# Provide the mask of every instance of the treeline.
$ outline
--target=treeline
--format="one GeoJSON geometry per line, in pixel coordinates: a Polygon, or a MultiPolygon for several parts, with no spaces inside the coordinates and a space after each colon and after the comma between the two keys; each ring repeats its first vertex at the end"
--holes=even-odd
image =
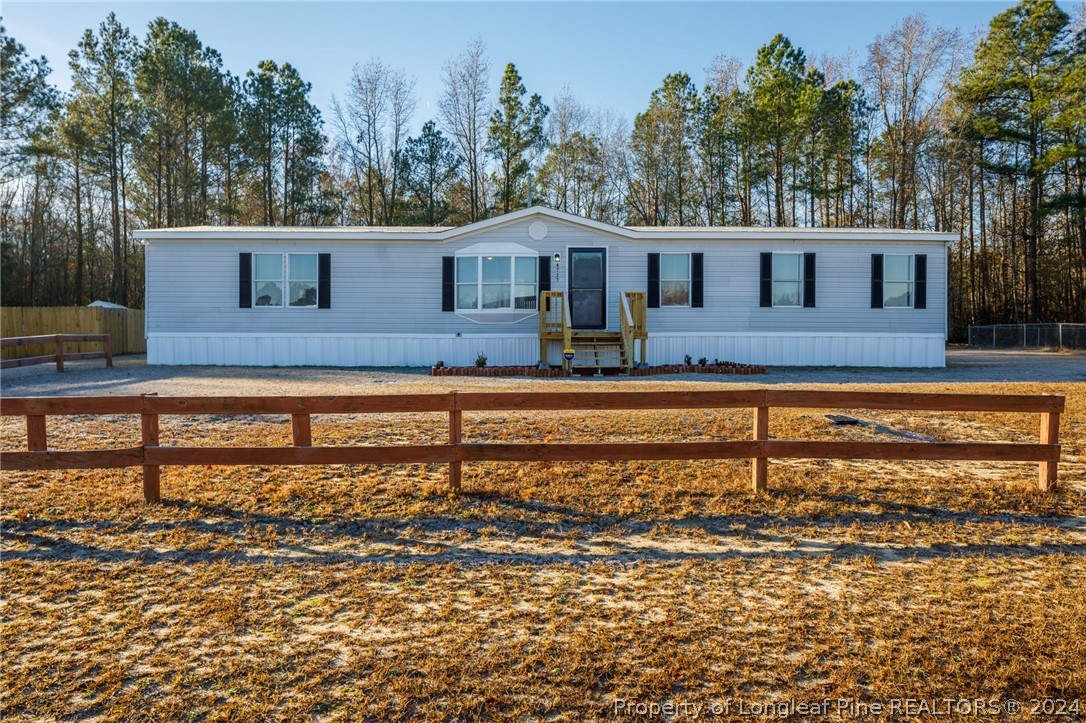
{"type": "Polygon", "coordinates": [[[682,71],[666,77],[631,124],[609,110],[589,107],[567,90],[549,102],[529,93],[514,64],[507,64],[495,88],[485,47],[477,40],[442,67],[443,90],[434,118],[418,119],[414,82],[402,70],[378,60],[355,66],[349,86],[323,116],[310,100],[310,87],[290,64],[266,60],[240,78],[225,70],[220,56],[190,31],[160,17],[138,39],[111,15],[68,54],[74,85],[66,95],[47,84],[47,60],[30,58],[16,40],[3,33],[3,119],[0,239],[3,245],[2,302],[11,305],[79,304],[98,297],[137,307],[142,304],[142,254],[130,237],[134,228],[212,224],[307,225],[440,225],[468,223],[536,202],[617,225],[876,226],[956,232],[962,239],[951,248],[951,316],[957,335],[970,323],[1086,320],[1086,32],[1051,0],[1027,0],[993,18],[984,36],[970,42],[955,30],[930,26],[921,15],[905,19],[872,40],[863,59],[808,56],[781,34],[771,39],[748,65],[722,55],[708,69],[702,86],[682,71]]]}

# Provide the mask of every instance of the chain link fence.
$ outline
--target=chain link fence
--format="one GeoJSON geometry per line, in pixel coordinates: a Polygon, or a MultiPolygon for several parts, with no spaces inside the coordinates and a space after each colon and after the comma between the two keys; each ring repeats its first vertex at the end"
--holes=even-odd
{"type": "Polygon", "coordinates": [[[1056,348],[1086,350],[1086,324],[1034,323],[1036,324],[1005,324],[968,327],[968,347],[973,348],[1056,348]]]}

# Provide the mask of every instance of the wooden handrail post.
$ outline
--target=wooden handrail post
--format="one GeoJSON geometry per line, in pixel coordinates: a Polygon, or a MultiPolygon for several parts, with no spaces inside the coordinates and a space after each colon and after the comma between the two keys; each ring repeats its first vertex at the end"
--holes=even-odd
{"type": "MultiPolygon", "coordinates": [[[[156,465],[143,465],[143,489],[145,501],[151,503],[160,503],[160,467],[156,465]]],[[[159,447],[159,415],[155,413],[149,413],[145,411],[141,415],[141,429],[142,443],[145,453],[147,447],[159,447]]],[[[157,396],[157,393],[141,394],[141,397],[157,396]]]]}
{"type": "MultiPolygon", "coordinates": [[[[767,491],[768,460],[763,451],[761,455],[752,459],[751,463],[752,481],[752,491],[756,493],[767,491]]],[[[753,440],[763,442],[768,440],[769,422],[769,406],[759,406],[754,408],[753,429],[753,440]]]]}
{"type": "MultiPolygon", "coordinates": [[[[460,444],[461,440],[462,411],[458,407],[458,392],[454,391],[452,395],[453,399],[453,409],[449,411],[449,442],[454,448],[460,444]]],[[[458,460],[449,461],[449,483],[451,491],[458,493],[461,487],[462,462],[458,460]]]]}
{"type": "Polygon", "coordinates": [[[310,414],[301,413],[291,414],[293,446],[298,447],[312,447],[311,422],[310,414]]]}
{"type": "MultiPolygon", "coordinates": [[[[1041,412],[1040,417],[1040,444],[1059,445],[1059,420],[1060,414],[1056,412],[1041,412]]],[[[1044,461],[1039,463],[1039,489],[1043,491],[1054,491],[1057,484],[1057,475],[1058,461],[1044,461]]]]}
{"type": "Polygon", "coordinates": [[[45,451],[47,447],[46,415],[26,415],[28,451],[45,451]]]}
{"type": "Polygon", "coordinates": [[[111,335],[106,333],[103,343],[103,349],[106,366],[111,367],[113,366],[112,353],[112,348],[111,335]]]}
{"type": "Polygon", "coordinates": [[[55,354],[55,360],[57,372],[64,372],[64,343],[60,335],[56,335],[54,338],[55,354]]]}

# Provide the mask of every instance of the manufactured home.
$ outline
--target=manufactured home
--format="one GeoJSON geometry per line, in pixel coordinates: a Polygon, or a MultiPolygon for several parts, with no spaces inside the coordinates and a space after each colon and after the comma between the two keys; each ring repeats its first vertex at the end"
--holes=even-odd
{"type": "Polygon", "coordinates": [[[146,327],[149,364],[376,366],[470,365],[481,354],[489,365],[562,364],[564,349],[575,348],[574,365],[621,366],[682,363],[684,356],[765,365],[943,367],[947,306],[947,245],[956,235],[900,230],[820,228],[618,227],[543,207],[533,207],[460,227],[197,227],[148,230],[137,233],[146,245],[146,327]]]}

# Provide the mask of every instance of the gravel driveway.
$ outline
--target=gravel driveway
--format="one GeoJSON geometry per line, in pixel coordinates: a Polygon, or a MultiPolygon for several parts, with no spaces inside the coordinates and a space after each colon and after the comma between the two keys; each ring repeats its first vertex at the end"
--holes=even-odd
{"type": "MultiPolygon", "coordinates": [[[[117,356],[114,368],[106,369],[100,359],[66,363],[66,371],[58,374],[52,364],[5,370],[0,377],[0,392],[5,396],[74,395],[125,395],[152,392],[173,395],[197,395],[354,394],[381,391],[392,385],[400,387],[397,391],[415,391],[461,389],[497,384],[545,385],[553,390],[555,384],[581,388],[588,382],[579,378],[566,380],[501,378],[493,379],[464,377],[432,378],[424,368],[235,367],[188,366],[147,366],[143,355],[117,356]]],[[[770,367],[765,375],[742,377],[692,374],[666,375],[635,380],[614,377],[595,381],[600,384],[621,385],[674,381],[760,386],[770,384],[1047,382],[1086,382],[1086,353],[1008,350],[994,351],[953,348],[947,351],[947,368],[941,369],[770,367]]]]}

